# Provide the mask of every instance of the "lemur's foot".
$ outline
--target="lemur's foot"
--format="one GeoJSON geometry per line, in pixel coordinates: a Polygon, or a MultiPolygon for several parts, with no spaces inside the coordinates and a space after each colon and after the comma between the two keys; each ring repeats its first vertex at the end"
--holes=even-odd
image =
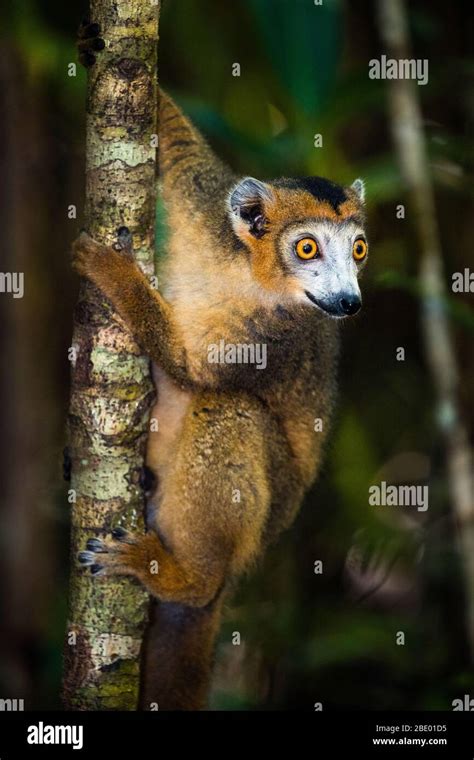
{"type": "Polygon", "coordinates": [[[89,567],[92,574],[99,576],[124,575],[134,576],[146,584],[148,574],[157,574],[159,569],[158,560],[161,547],[158,537],[152,533],[141,535],[132,534],[122,528],[117,528],[112,531],[111,538],[102,539],[92,538],[87,541],[86,550],[78,553],[78,561],[85,567],[89,567]]]}
{"type": "Polygon", "coordinates": [[[140,581],[149,593],[165,601],[173,601],[199,607],[205,605],[214,598],[222,583],[222,577],[196,570],[177,561],[176,557],[164,546],[159,536],[152,530],[145,534],[132,534],[118,526],[108,539],[90,538],[87,542],[85,551],[79,552],[78,560],[82,566],[89,568],[93,576],[130,576],[140,581]]]}
{"type": "Polygon", "coordinates": [[[79,61],[87,68],[93,65],[96,61],[96,53],[102,51],[105,47],[105,43],[104,39],[100,37],[101,31],[100,25],[96,23],[92,23],[86,18],[81,21],[78,32],[77,48],[78,48],[79,61]]]}

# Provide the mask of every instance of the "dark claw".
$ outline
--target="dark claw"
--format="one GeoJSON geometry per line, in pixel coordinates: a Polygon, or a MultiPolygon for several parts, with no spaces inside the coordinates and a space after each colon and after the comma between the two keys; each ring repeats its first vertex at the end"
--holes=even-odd
{"type": "Polygon", "coordinates": [[[111,531],[111,534],[113,538],[119,541],[125,539],[128,534],[128,531],[121,527],[117,527],[111,531]]]}
{"type": "Polygon", "coordinates": [[[63,450],[63,479],[66,481],[71,481],[72,461],[70,455],[70,449],[66,446],[63,450]]]}
{"type": "Polygon", "coordinates": [[[101,38],[96,38],[92,41],[91,45],[91,49],[95,50],[96,51],[100,51],[104,49],[105,47],[105,41],[101,38]]]}
{"type": "Polygon", "coordinates": [[[95,64],[96,60],[96,58],[92,53],[86,52],[82,52],[79,56],[79,60],[82,65],[87,68],[88,68],[95,64]]]}
{"type": "Polygon", "coordinates": [[[82,564],[88,564],[90,561],[90,557],[88,552],[84,551],[78,554],[78,561],[82,564]]]}
{"type": "Polygon", "coordinates": [[[90,569],[92,575],[94,575],[100,572],[103,568],[103,566],[96,564],[97,565],[92,565],[90,569]]]}
{"type": "Polygon", "coordinates": [[[92,23],[86,28],[87,36],[90,37],[96,37],[100,34],[101,30],[100,24],[96,23],[92,23]]]}
{"type": "Polygon", "coordinates": [[[89,19],[83,19],[79,29],[79,34],[81,38],[93,38],[98,36],[101,31],[101,26],[97,23],[91,23],[89,19]]]}
{"type": "Polygon", "coordinates": [[[87,541],[86,547],[89,551],[98,552],[104,552],[104,546],[101,540],[96,538],[92,538],[87,541]]]}
{"type": "Polygon", "coordinates": [[[128,227],[122,226],[117,229],[117,242],[113,246],[114,249],[118,251],[122,251],[129,256],[132,255],[133,247],[133,240],[132,235],[128,227]]]}
{"type": "Polygon", "coordinates": [[[147,494],[154,492],[156,487],[157,479],[153,471],[146,465],[141,468],[140,473],[140,477],[139,482],[141,487],[143,491],[147,494]]]}

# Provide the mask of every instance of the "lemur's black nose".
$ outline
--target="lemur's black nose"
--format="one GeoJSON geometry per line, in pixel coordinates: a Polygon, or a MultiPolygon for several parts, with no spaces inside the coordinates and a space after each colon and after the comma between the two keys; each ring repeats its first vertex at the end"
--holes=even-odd
{"type": "Polygon", "coordinates": [[[361,306],[361,299],[357,296],[350,295],[340,299],[339,304],[342,312],[347,315],[354,315],[360,310],[361,306]]]}

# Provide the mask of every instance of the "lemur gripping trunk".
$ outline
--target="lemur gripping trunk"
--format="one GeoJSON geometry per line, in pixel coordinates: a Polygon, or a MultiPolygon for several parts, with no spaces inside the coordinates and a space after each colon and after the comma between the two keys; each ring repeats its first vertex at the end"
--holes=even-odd
{"type": "Polygon", "coordinates": [[[103,245],[84,232],[73,245],[74,266],[109,298],[152,363],[158,394],[152,417],[160,422],[148,439],[147,462],[159,485],[148,501],[147,534],[115,528],[107,538],[90,537],[78,558],[100,584],[104,577],[134,576],[158,601],[154,627],[149,631],[145,675],[151,676],[142,696],[146,709],[203,709],[207,704],[213,652],[223,601],[237,579],[256,562],[270,542],[292,523],[304,495],[318,473],[333,406],[338,343],[337,319],[355,314],[362,306],[358,281],[369,250],[364,231],[364,187],[360,179],[347,188],[321,177],[280,179],[265,182],[249,177],[239,180],[216,156],[192,124],[165,93],[159,93],[159,163],[161,190],[167,213],[169,235],[159,291],[153,288],[126,248],[103,245]],[[209,361],[210,351],[223,340],[233,348],[266,345],[266,367],[226,356],[226,361],[209,361]]]}
{"type": "Polygon", "coordinates": [[[235,581],[293,519],[318,471],[334,398],[338,334],[336,317],[351,314],[361,306],[357,281],[368,249],[364,234],[363,188],[360,182],[346,189],[321,178],[264,182],[249,178],[240,181],[213,154],[207,144],[168,96],[160,93],[160,184],[168,215],[169,237],[160,291],[153,290],[130,256],[81,234],[74,246],[74,266],[110,299],[153,364],[159,399],[152,415],[159,420],[159,430],[149,437],[147,463],[157,476],[158,488],[149,501],[147,536],[114,530],[109,539],[90,539],[79,559],[100,580],[101,576],[133,575],[159,600],[155,624],[148,637],[144,707],[151,709],[203,709],[207,703],[213,650],[223,600],[235,581]],[[208,349],[222,338],[232,345],[265,344],[268,349],[268,369],[241,362],[210,363],[208,349]],[[315,419],[323,421],[316,433],[315,419]]]}

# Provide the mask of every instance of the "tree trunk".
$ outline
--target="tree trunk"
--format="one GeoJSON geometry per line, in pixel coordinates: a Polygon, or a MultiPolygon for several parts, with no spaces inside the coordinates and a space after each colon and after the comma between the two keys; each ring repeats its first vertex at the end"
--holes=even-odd
{"type": "MultiPolygon", "coordinates": [[[[135,531],[144,529],[144,499],[140,482],[148,431],[148,418],[154,395],[149,359],[141,354],[122,321],[99,291],[87,282],[82,284],[76,311],[72,349],[72,383],[69,422],[70,453],[72,470],[69,498],[72,509],[70,608],[65,650],[64,702],[68,709],[91,710],[132,710],[137,708],[141,641],[147,617],[148,597],[137,583],[127,578],[95,578],[77,564],[77,552],[85,547],[87,537],[102,535],[119,525],[135,531]]],[[[118,228],[125,226],[131,231],[136,259],[147,275],[153,275],[156,192],[157,76],[157,52],[159,3],[151,0],[91,0],[91,20],[99,24],[106,46],[89,70],[87,109],[86,231],[99,241],[110,245],[116,240],[118,228]]]]}
{"type": "MultiPolygon", "coordinates": [[[[436,419],[445,443],[450,498],[458,527],[459,546],[464,568],[468,609],[467,631],[470,643],[472,660],[474,657],[474,512],[472,462],[468,433],[460,412],[458,399],[459,375],[445,305],[446,289],[441,246],[436,214],[433,187],[427,159],[421,112],[415,83],[407,79],[389,80],[388,86],[393,136],[401,169],[409,191],[421,253],[419,275],[422,292],[422,333],[428,364],[437,398],[436,419]]],[[[404,0],[379,0],[379,21],[381,36],[386,44],[388,56],[397,59],[407,59],[411,57],[404,0]]]]}

